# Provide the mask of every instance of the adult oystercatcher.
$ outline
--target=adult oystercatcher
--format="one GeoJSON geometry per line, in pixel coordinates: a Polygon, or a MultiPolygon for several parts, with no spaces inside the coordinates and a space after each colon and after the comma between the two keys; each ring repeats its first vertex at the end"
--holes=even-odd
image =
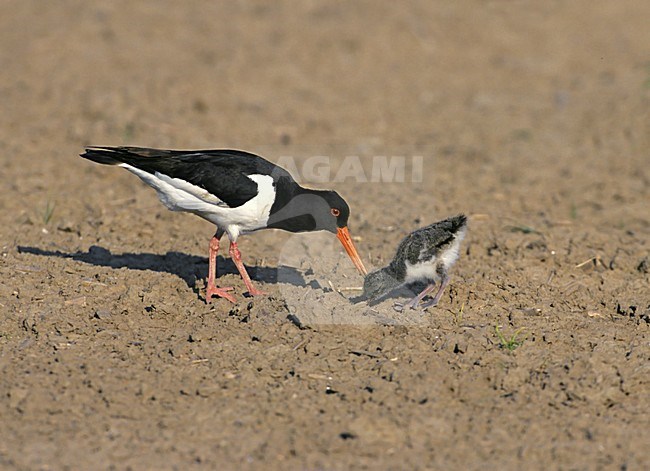
{"type": "MultiPolygon", "coordinates": [[[[466,233],[467,225],[467,217],[462,214],[432,224],[423,228],[417,229],[400,242],[394,258],[389,265],[367,275],[364,282],[364,295],[367,299],[375,300],[384,296],[400,286],[418,281],[424,281],[428,283],[427,287],[406,305],[414,310],[423,298],[433,291],[436,281],[440,284],[437,292],[432,300],[421,305],[424,309],[436,305],[440,299],[445,288],[449,282],[449,276],[448,272],[458,258],[460,245],[466,233]]],[[[396,303],[396,308],[402,309],[402,304],[396,303]]]]}
{"type": "Polygon", "coordinates": [[[230,254],[251,296],[265,294],[254,287],[244,266],[237,244],[239,235],[267,228],[281,229],[292,232],[325,230],[336,234],[355,266],[364,276],[367,272],[353,244],[348,230],[349,206],[335,191],[307,189],[299,185],[286,170],[255,154],[237,150],[203,150],[189,151],[131,147],[101,147],[89,146],[81,157],[98,163],[124,167],[157,191],[160,200],[169,210],[193,213],[215,224],[217,229],[209,244],[209,269],[205,301],[209,303],[214,295],[236,302],[230,291],[232,287],[217,287],[215,283],[217,254],[221,237],[226,233],[230,240],[230,254]]]}

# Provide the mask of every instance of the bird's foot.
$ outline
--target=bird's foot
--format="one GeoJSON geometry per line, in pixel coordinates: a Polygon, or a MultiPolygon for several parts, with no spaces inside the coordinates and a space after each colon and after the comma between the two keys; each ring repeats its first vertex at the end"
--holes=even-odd
{"type": "Polygon", "coordinates": [[[251,286],[250,288],[249,286],[248,294],[251,296],[265,296],[269,294],[265,292],[251,286]]]}
{"type": "Polygon", "coordinates": [[[420,302],[419,298],[418,300],[414,300],[408,303],[407,304],[406,306],[412,310],[413,310],[417,309],[420,302]]]}
{"type": "MultiPolygon", "coordinates": [[[[403,312],[405,308],[408,308],[412,310],[418,309],[417,308],[420,301],[419,299],[413,299],[407,303],[395,302],[393,305],[393,309],[398,312],[403,312]]],[[[426,305],[422,305],[423,308],[426,305]]],[[[429,303],[424,303],[427,304],[429,303]]]]}
{"type": "Polygon", "coordinates": [[[212,303],[212,296],[216,296],[224,298],[233,303],[237,302],[236,298],[231,294],[227,291],[232,291],[234,287],[225,287],[219,288],[215,286],[208,285],[206,292],[206,303],[212,303]]]}
{"type": "Polygon", "coordinates": [[[434,299],[431,300],[426,302],[421,305],[422,309],[427,309],[430,307],[434,307],[438,304],[438,300],[434,299]]]}

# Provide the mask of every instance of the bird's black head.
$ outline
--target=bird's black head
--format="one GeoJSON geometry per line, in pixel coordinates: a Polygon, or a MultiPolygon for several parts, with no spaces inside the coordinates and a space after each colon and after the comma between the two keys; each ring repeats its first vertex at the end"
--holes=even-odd
{"type": "Polygon", "coordinates": [[[326,202],[328,207],[323,209],[326,210],[322,215],[325,225],[324,229],[336,234],[339,228],[347,227],[350,213],[349,207],[345,200],[336,192],[331,190],[321,192],[321,196],[326,202]]]}
{"type": "Polygon", "coordinates": [[[292,195],[288,201],[284,202],[277,200],[271,211],[268,226],[295,232],[315,231],[324,230],[337,234],[340,228],[347,227],[350,211],[348,204],[337,192],[328,190],[305,190],[297,194],[292,195]]]}
{"type": "Polygon", "coordinates": [[[355,248],[347,227],[350,211],[349,207],[343,198],[334,191],[328,190],[313,190],[301,188],[291,193],[276,192],[276,199],[270,211],[267,227],[281,229],[293,232],[318,231],[325,230],[336,234],[355,266],[364,276],[367,272],[355,248]]]}

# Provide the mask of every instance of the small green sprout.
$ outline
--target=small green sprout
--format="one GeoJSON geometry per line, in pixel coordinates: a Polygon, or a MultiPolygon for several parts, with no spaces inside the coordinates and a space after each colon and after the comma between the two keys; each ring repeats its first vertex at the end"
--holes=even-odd
{"type": "Polygon", "coordinates": [[[507,338],[501,331],[499,325],[495,325],[495,331],[497,336],[499,340],[499,347],[507,350],[512,352],[523,344],[525,338],[519,339],[517,338],[524,329],[522,328],[514,332],[510,338],[507,338]]]}
{"type": "Polygon", "coordinates": [[[517,225],[515,226],[510,226],[511,233],[512,232],[519,232],[525,234],[535,234],[542,235],[541,232],[540,232],[533,228],[529,226],[523,225],[517,225]]]}
{"type": "Polygon", "coordinates": [[[42,218],[44,225],[48,224],[52,218],[55,209],[56,203],[52,202],[48,200],[45,207],[42,218]]]}

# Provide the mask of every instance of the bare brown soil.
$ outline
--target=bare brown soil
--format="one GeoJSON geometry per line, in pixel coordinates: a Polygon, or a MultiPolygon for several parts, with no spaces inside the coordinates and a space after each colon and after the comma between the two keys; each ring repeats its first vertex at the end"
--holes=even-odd
{"type": "Polygon", "coordinates": [[[32,1],[5,0],[0,6],[0,246],[0,469],[648,469],[650,465],[650,34],[648,1],[496,2],[322,2],[32,1]],[[249,299],[229,259],[219,259],[223,283],[234,285],[240,303],[203,303],[208,241],[214,228],[194,216],[167,212],[150,189],[124,170],[91,164],[76,156],[88,144],[190,148],[237,147],[277,159],[290,156],[300,165],[313,156],[328,156],[334,176],[349,155],[358,156],[368,174],[373,156],[424,156],[423,182],[376,183],[353,178],[317,185],[337,189],[352,206],[350,229],[368,266],[385,264],[406,232],[455,213],[466,212],[471,226],[449,289],[438,306],[426,312],[396,314],[388,300],[374,307],[350,303],[362,281],[326,233],[304,236],[268,231],[241,238],[240,247],[253,275],[269,296],[249,299]]]}

